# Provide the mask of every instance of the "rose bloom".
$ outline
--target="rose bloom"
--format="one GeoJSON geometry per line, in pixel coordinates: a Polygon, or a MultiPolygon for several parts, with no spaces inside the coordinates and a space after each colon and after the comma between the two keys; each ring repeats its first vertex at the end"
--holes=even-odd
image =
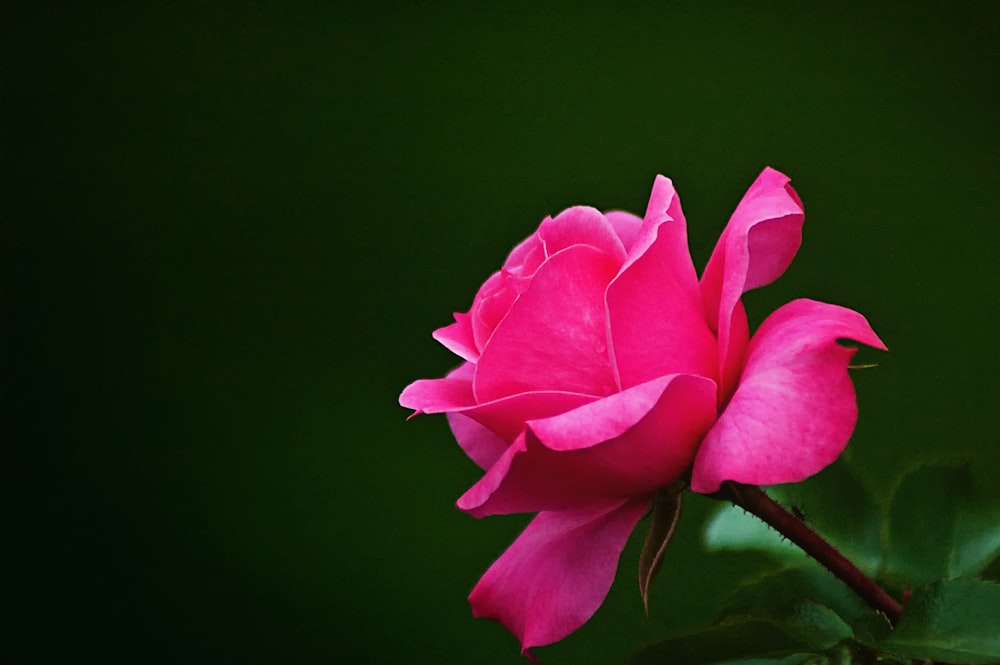
{"type": "Polygon", "coordinates": [[[770,314],[751,338],[741,296],[780,277],[799,248],[804,215],[801,202],[784,175],[768,167],[758,177],[735,209],[699,281],[687,245],[686,221],[671,180],[657,176],[644,217],[577,206],[542,221],[537,231],[512,250],[502,268],[482,284],[468,313],[455,313],[455,323],[435,331],[433,337],[465,361],[445,378],[415,381],[402,392],[399,403],[420,413],[444,413],[460,446],[486,473],[456,503],[473,516],[526,512],[539,513],[481,579],[469,596],[474,615],[501,621],[520,641],[524,650],[558,641],[588,621],[606,597],[628,537],[649,506],[653,493],[690,473],[691,490],[713,494],[725,480],[764,485],[801,481],[826,467],[842,453],[857,421],[856,397],[847,366],[855,350],[836,343],[843,338],[886,349],[862,315],[850,309],[806,299],[794,300],[770,314]]]}

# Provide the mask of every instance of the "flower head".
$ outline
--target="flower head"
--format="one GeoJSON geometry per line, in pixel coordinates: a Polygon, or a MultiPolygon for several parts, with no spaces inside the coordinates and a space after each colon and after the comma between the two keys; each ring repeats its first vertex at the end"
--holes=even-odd
{"type": "Polygon", "coordinates": [[[809,300],[795,300],[772,313],[751,338],[741,295],[775,280],[785,271],[799,248],[804,215],[801,202],[784,175],[768,167],[759,175],[735,210],[699,281],[688,249],[685,217],[670,179],[658,175],[644,217],[574,206],[544,221],[479,289],[468,312],[455,314],[455,323],[435,331],[434,337],[465,361],[445,378],[415,381],[401,393],[400,403],[421,413],[444,413],[459,444],[485,475],[458,500],[458,507],[475,516],[520,512],[539,513],[509,549],[492,565],[469,596],[475,616],[497,619],[519,638],[524,649],[557,641],[580,627],[599,608],[613,581],[620,553],[655,492],[689,473],[693,491],[713,494],[725,480],[765,485],[800,481],[820,471],[841,454],[858,418],[855,395],[846,367],[854,351],[836,342],[846,338],[885,349],[862,315],[850,309],[809,300]]]}

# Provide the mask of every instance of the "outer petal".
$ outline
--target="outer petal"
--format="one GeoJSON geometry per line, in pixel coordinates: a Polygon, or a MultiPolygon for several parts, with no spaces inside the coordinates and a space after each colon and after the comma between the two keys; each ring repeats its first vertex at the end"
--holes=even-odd
{"type": "Polygon", "coordinates": [[[745,368],[738,387],[715,425],[705,437],[695,460],[691,488],[699,493],[713,493],[726,480],[763,485],[798,482],[818,472],[834,461],[844,449],[856,424],[857,408],[854,389],[846,367],[855,350],[838,345],[836,339],[847,338],[884,350],[884,346],[862,315],[850,309],[809,300],[796,300],[775,311],[760,327],[750,344],[745,368]]]}
{"type": "Polygon", "coordinates": [[[630,534],[648,507],[648,497],[613,502],[574,511],[540,513],[497,561],[486,572],[469,596],[474,616],[498,621],[519,639],[523,649],[549,644],[562,639],[583,625],[599,608],[613,583],[619,559],[630,534]]]}
{"type": "MultiPolygon", "coordinates": [[[[436,408],[425,403],[425,410],[419,412],[446,412],[449,423],[459,445],[473,461],[483,469],[487,469],[496,464],[508,447],[524,430],[526,421],[536,418],[543,418],[562,413],[594,400],[593,396],[553,391],[524,393],[482,404],[450,409],[436,408]]],[[[446,384],[444,391],[450,389],[446,384]]]]}
{"type": "Polygon", "coordinates": [[[518,299],[493,333],[478,362],[474,388],[478,401],[483,402],[518,393],[541,390],[559,390],[600,395],[609,394],[617,389],[608,351],[604,291],[617,270],[617,264],[603,252],[588,245],[574,245],[553,255],[537,271],[528,288],[518,299]]]}
{"type": "Polygon", "coordinates": [[[539,391],[518,394],[470,407],[461,411],[465,415],[475,420],[507,441],[512,443],[524,430],[527,422],[539,418],[546,418],[572,410],[597,399],[593,396],[576,393],[556,391],[539,391]]]}
{"type": "Polygon", "coordinates": [[[491,514],[571,509],[611,499],[644,494],[675,481],[691,465],[698,443],[715,420],[716,386],[711,380],[691,375],[675,375],[659,378],[625,391],[551,417],[529,421],[527,431],[515,440],[483,477],[458,500],[458,507],[477,517],[491,514]]]}
{"type": "Polygon", "coordinates": [[[718,345],[712,330],[708,327],[693,267],[687,247],[684,219],[677,197],[669,180],[661,176],[656,179],[645,224],[633,249],[645,248],[641,254],[631,253],[627,265],[608,288],[607,302],[614,361],[621,388],[627,388],[660,376],[677,373],[689,373],[714,378],[718,375],[718,345]]]}
{"type": "Polygon", "coordinates": [[[454,313],[455,322],[436,330],[432,333],[432,337],[441,344],[464,360],[474,362],[479,358],[479,352],[475,341],[471,319],[468,313],[454,313]]]}
{"type": "Polygon", "coordinates": [[[701,287],[709,323],[718,333],[723,391],[723,396],[729,393],[738,375],[746,342],[746,335],[739,319],[734,326],[733,317],[745,318],[739,301],[743,293],[771,282],[781,275],[791,262],[800,245],[804,211],[797,195],[788,183],[790,178],[773,169],[767,167],[751,186],[738,205],[714,250],[701,281],[701,287]]]}
{"type": "Polygon", "coordinates": [[[527,421],[566,412],[594,400],[593,396],[555,391],[524,393],[481,404],[473,403],[471,382],[476,367],[471,363],[465,363],[442,379],[419,380],[405,388],[399,399],[402,406],[415,409],[417,413],[446,413],[452,430],[460,446],[473,461],[482,468],[487,469],[495,464],[510,444],[523,432],[527,421]]]}
{"type": "Polygon", "coordinates": [[[439,413],[466,409],[476,405],[472,392],[472,383],[469,379],[447,377],[440,379],[423,379],[413,382],[404,389],[399,398],[399,404],[404,407],[413,409],[418,413],[439,413]]]}

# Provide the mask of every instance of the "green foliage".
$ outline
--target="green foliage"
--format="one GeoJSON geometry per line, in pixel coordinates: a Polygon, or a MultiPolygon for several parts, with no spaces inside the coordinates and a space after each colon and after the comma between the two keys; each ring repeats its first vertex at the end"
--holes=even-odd
{"type": "MultiPolygon", "coordinates": [[[[840,461],[806,482],[766,488],[769,495],[790,510],[797,511],[800,518],[812,529],[834,544],[866,574],[874,574],[880,569],[883,559],[879,526],[880,510],[868,492],[857,479],[846,462],[840,461]]],[[[801,550],[755,517],[734,506],[722,507],[706,529],[706,544],[710,550],[760,549],[790,564],[800,564],[810,561],[801,550]]]]}
{"type": "Polygon", "coordinates": [[[903,480],[893,496],[888,532],[884,577],[898,583],[915,587],[926,582],[970,575],[980,575],[1000,553],[1000,503],[992,499],[968,466],[954,468],[929,466],[918,469],[903,480]]]}
{"type": "Polygon", "coordinates": [[[805,482],[768,488],[768,494],[788,508],[800,511],[802,519],[814,530],[836,545],[841,552],[867,574],[875,574],[882,559],[879,526],[881,517],[879,507],[854,473],[847,461],[841,461],[827,468],[824,472],[805,482]]]}
{"type": "Polygon", "coordinates": [[[987,474],[972,465],[924,465],[909,472],[881,502],[874,499],[844,460],[804,483],[768,488],[768,493],[793,512],[899,599],[904,600],[903,616],[894,628],[883,615],[868,607],[844,584],[755,517],[733,506],[722,507],[706,527],[705,540],[708,550],[760,550],[783,565],[780,570],[746,579],[735,589],[716,625],[667,639],[640,652],[633,662],[637,665],[660,663],[911,663],[1000,663],[1000,585],[980,578],[1000,568],[1000,500],[987,474]]]}
{"type": "Polygon", "coordinates": [[[881,646],[899,657],[971,664],[1000,663],[1000,585],[974,578],[962,578],[934,583],[917,590],[910,600],[900,622],[881,646]]]}
{"type": "Polygon", "coordinates": [[[672,663],[691,665],[714,665],[756,662],[797,664],[809,661],[809,646],[789,634],[780,624],[764,619],[743,619],[732,621],[725,621],[703,630],[673,637],[640,651],[631,661],[632,665],[658,665],[672,663]]]}
{"type": "Polygon", "coordinates": [[[785,570],[758,578],[742,585],[731,597],[726,611],[726,615],[737,614],[744,616],[764,617],[777,621],[793,634],[802,635],[802,630],[815,632],[802,640],[817,649],[827,648],[843,639],[853,637],[853,631],[848,624],[867,618],[872,612],[853,592],[831,574],[818,566],[805,566],[785,570]],[[811,615],[814,619],[804,626],[802,615],[811,615]]]}

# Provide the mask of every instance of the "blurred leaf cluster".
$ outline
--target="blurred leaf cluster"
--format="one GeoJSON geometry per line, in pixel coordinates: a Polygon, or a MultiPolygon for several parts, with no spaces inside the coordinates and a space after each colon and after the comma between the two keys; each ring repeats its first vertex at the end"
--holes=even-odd
{"type": "Polygon", "coordinates": [[[764,524],[735,506],[723,506],[706,525],[705,540],[708,550],[758,550],[766,553],[778,566],[743,580],[728,600],[724,612],[712,626],[682,632],[643,650],[632,660],[635,665],[672,663],[748,665],[752,663],[796,664],[903,663],[935,662],[984,664],[1000,662],[1000,585],[995,582],[1000,566],[1000,502],[985,474],[971,461],[955,464],[925,464],[912,468],[879,500],[861,484],[846,457],[807,482],[768,488],[770,493],[905,604],[902,619],[894,628],[884,616],[867,607],[844,584],[764,524]]]}

